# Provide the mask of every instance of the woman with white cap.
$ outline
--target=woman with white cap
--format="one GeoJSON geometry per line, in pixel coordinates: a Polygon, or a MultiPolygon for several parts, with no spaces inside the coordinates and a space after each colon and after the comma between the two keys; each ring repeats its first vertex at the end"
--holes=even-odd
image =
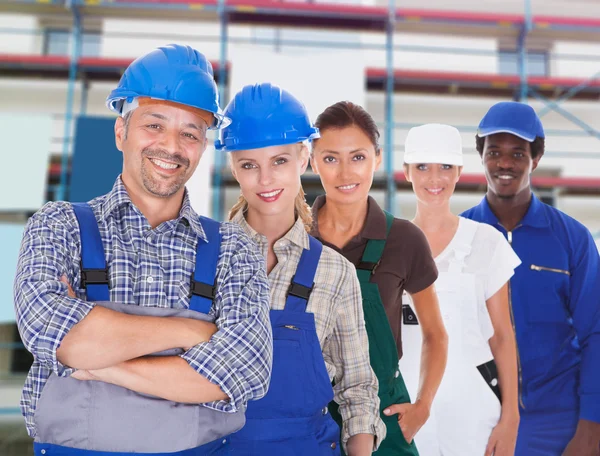
{"type": "MultiPolygon", "coordinates": [[[[513,456],[519,420],[518,407],[517,356],[508,297],[508,282],[520,261],[504,237],[491,226],[453,215],[449,202],[461,174],[463,163],[461,138],[457,128],[441,124],[428,124],[410,129],[405,144],[404,169],[407,180],[412,183],[417,202],[417,211],[413,222],[425,233],[440,273],[435,285],[449,341],[447,369],[431,409],[431,417],[415,438],[423,455],[513,456]]],[[[405,314],[413,317],[405,320],[402,332],[405,351],[400,365],[410,393],[415,391],[418,385],[420,333],[418,319],[414,316],[410,297],[406,297],[405,314]]]]}
{"type": "MultiPolygon", "coordinates": [[[[446,360],[447,342],[433,284],[437,277],[437,271],[427,242],[422,232],[409,221],[395,218],[383,210],[369,194],[375,172],[381,163],[381,150],[378,144],[379,133],[373,118],[360,106],[344,101],[331,106],[318,116],[315,124],[320,130],[320,138],[313,141],[312,168],[319,176],[327,195],[317,198],[313,206],[313,234],[325,244],[340,252],[355,265],[360,284],[369,345],[371,365],[378,378],[382,417],[387,429],[387,436],[375,454],[379,456],[414,456],[419,454],[413,438],[428,417],[431,404],[441,380],[446,360]],[[400,331],[402,326],[402,294],[406,289],[413,297],[423,333],[422,344],[423,359],[421,373],[422,383],[418,392],[413,392],[412,403],[397,365],[402,352],[400,331]]],[[[343,410],[339,414],[333,406],[332,413],[338,422],[342,422],[343,410]]]]}

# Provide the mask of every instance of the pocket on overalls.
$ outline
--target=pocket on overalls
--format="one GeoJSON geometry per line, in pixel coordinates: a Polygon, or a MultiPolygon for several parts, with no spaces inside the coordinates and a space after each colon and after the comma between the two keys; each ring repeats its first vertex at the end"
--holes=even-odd
{"type": "MultiPolygon", "coordinates": [[[[301,345],[301,340],[291,340],[286,332],[291,331],[302,332],[298,329],[280,328],[273,328],[273,360],[270,384],[267,395],[260,400],[251,403],[254,417],[261,417],[270,418],[274,416],[291,417],[296,417],[299,410],[303,410],[306,406],[307,400],[306,389],[303,384],[307,379],[307,369],[301,345]]],[[[301,338],[301,333],[295,336],[301,338]]]]}

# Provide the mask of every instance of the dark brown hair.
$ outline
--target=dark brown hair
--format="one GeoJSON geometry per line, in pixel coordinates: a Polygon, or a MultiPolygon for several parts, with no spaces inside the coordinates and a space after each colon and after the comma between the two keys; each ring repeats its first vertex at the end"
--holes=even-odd
{"type": "MultiPolygon", "coordinates": [[[[545,150],[545,138],[537,136],[533,142],[529,142],[530,146],[531,153],[531,157],[535,158],[539,155],[543,155],[545,150]]],[[[475,136],[476,142],[476,149],[481,157],[482,156],[485,142],[485,137],[481,137],[477,135],[475,136]]]]}
{"type": "Polygon", "coordinates": [[[379,143],[380,133],[374,120],[370,114],[362,107],[349,101],[342,101],[334,104],[325,109],[316,119],[315,126],[322,132],[331,129],[341,129],[353,126],[357,127],[369,138],[375,149],[376,154],[379,155],[380,151],[379,143]]]}

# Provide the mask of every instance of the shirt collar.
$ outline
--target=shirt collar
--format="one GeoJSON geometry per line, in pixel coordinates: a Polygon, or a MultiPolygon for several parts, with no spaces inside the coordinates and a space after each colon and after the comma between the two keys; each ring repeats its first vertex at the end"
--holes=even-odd
{"type": "MultiPolygon", "coordinates": [[[[130,205],[140,217],[144,216],[132,202],[126,188],[121,179],[121,175],[119,175],[116,180],[111,191],[107,195],[102,205],[101,212],[102,219],[105,220],[114,215],[118,209],[125,205],[130,205]]],[[[171,221],[174,227],[184,220],[187,225],[189,225],[196,235],[206,242],[207,238],[200,221],[198,214],[192,208],[187,189],[185,189],[182,205],[177,219],[171,221]]]]}
{"type": "MultiPolygon", "coordinates": [[[[293,226],[281,239],[287,240],[293,244],[303,249],[309,249],[309,241],[308,234],[301,219],[298,217],[293,226]]],[[[244,232],[250,236],[252,240],[258,243],[261,242],[266,242],[266,237],[255,230],[250,226],[246,220],[244,211],[239,210],[232,219],[232,221],[240,225],[244,232]]]]}
{"type": "MultiPolygon", "coordinates": [[[[544,204],[532,193],[531,201],[528,209],[524,217],[520,222],[520,225],[529,226],[540,228],[546,227],[550,225],[544,210],[544,204]]],[[[476,208],[479,215],[479,219],[483,222],[492,225],[500,224],[499,220],[492,210],[486,196],[485,196],[476,208]]]]}
{"type": "MultiPolygon", "coordinates": [[[[367,215],[362,229],[356,238],[361,239],[386,239],[387,229],[386,215],[373,197],[369,196],[368,201],[367,215]]],[[[326,196],[322,195],[317,197],[312,207],[313,225],[311,233],[316,237],[319,237],[318,220],[318,210],[326,204],[326,196]]]]}

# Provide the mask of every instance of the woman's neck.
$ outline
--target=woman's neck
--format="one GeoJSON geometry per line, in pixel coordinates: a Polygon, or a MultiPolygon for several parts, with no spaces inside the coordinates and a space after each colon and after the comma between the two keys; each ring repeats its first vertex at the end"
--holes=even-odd
{"type": "Polygon", "coordinates": [[[337,204],[334,202],[326,200],[326,202],[319,210],[317,216],[320,236],[328,242],[341,248],[352,238],[362,231],[367,214],[368,208],[368,198],[353,204],[337,204]]]}
{"type": "Polygon", "coordinates": [[[422,231],[431,233],[443,230],[455,226],[458,219],[458,217],[451,212],[448,204],[442,207],[435,207],[427,206],[417,203],[417,212],[412,222],[419,227],[422,231]]]}

